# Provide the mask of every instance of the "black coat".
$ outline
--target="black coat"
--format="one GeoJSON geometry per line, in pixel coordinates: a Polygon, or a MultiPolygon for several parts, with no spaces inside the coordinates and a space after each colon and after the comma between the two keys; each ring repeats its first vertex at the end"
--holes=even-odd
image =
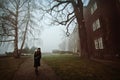
{"type": "Polygon", "coordinates": [[[42,52],[38,52],[38,51],[34,53],[34,67],[36,67],[40,66],[41,53],[42,52]]]}

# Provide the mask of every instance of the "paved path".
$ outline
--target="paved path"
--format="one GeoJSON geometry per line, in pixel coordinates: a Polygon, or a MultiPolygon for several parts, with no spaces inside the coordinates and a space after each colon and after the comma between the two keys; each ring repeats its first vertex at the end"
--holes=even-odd
{"type": "Polygon", "coordinates": [[[38,76],[36,75],[35,74],[35,73],[33,65],[33,58],[32,57],[28,59],[19,67],[18,71],[16,71],[15,76],[14,74],[13,80],[60,80],[56,75],[52,69],[46,64],[42,61],[41,62],[41,67],[39,67],[39,72],[38,76]]]}

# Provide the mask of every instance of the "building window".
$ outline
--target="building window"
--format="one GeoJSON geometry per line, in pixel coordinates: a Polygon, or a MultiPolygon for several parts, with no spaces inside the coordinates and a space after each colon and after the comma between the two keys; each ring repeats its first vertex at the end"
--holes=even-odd
{"type": "Polygon", "coordinates": [[[101,36],[98,40],[99,44],[99,49],[103,49],[103,41],[101,36]]]}
{"type": "Polygon", "coordinates": [[[98,46],[99,48],[98,44],[98,40],[94,40],[95,45],[95,49],[99,49],[98,46]]]}
{"type": "Polygon", "coordinates": [[[100,38],[99,38],[95,40],[94,39],[95,49],[104,49],[103,45],[103,41],[101,36],[100,38]]]}
{"type": "Polygon", "coordinates": [[[91,7],[91,14],[95,13],[94,12],[93,7],[91,7]]]}
{"type": "Polygon", "coordinates": [[[100,22],[98,18],[93,24],[93,31],[95,31],[100,28],[100,22]]]}
{"type": "Polygon", "coordinates": [[[91,14],[93,14],[97,8],[97,3],[95,2],[91,7],[91,14]]]}

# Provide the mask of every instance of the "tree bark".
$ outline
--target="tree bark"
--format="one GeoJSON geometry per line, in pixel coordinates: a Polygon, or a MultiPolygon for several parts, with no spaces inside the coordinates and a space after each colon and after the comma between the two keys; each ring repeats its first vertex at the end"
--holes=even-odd
{"type": "Polygon", "coordinates": [[[16,21],[15,26],[15,35],[14,48],[14,56],[15,58],[19,58],[18,47],[18,6],[17,4],[16,11],[16,17],[15,21],[16,19],[15,23],[16,21]]]}
{"type": "Polygon", "coordinates": [[[76,19],[78,23],[78,28],[80,41],[81,55],[83,57],[88,57],[89,58],[88,48],[87,41],[87,35],[85,25],[83,13],[83,4],[81,0],[76,0],[78,1],[77,5],[74,1],[72,4],[75,12],[76,19]]]}
{"type": "Polygon", "coordinates": [[[14,57],[17,58],[19,57],[18,52],[18,28],[16,26],[15,30],[15,34],[14,47],[14,57]]]}

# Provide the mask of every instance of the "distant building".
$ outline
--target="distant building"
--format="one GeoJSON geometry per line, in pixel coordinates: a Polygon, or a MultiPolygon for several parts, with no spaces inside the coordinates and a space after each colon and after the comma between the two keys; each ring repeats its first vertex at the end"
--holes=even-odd
{"type": "Polygon", "coordinates": [[[59,44],[59,47],[61,51],[65,51],[67,46],[66,43],[67,43],[66,39],[62,41],[63,42],[59,44]]]}
{"type": "Polygon", "coordinates": [[[78,26],[76,25],[72,33],[70,34],[69,39],[68,50],[79,55],[81,55],[80,52],[80,41],[78,31],[78,26]]]}
{"type": "Polygon", "coordinates": [[[103,58],[107,59],[108,58],[115,58],[119,56],[120,56],[120,0],[90,0],[90,1],[87,7],[84,7],[84,13],[85,23],[87,34],[88,50],[90,56],[92,57],[103,58]]]}

